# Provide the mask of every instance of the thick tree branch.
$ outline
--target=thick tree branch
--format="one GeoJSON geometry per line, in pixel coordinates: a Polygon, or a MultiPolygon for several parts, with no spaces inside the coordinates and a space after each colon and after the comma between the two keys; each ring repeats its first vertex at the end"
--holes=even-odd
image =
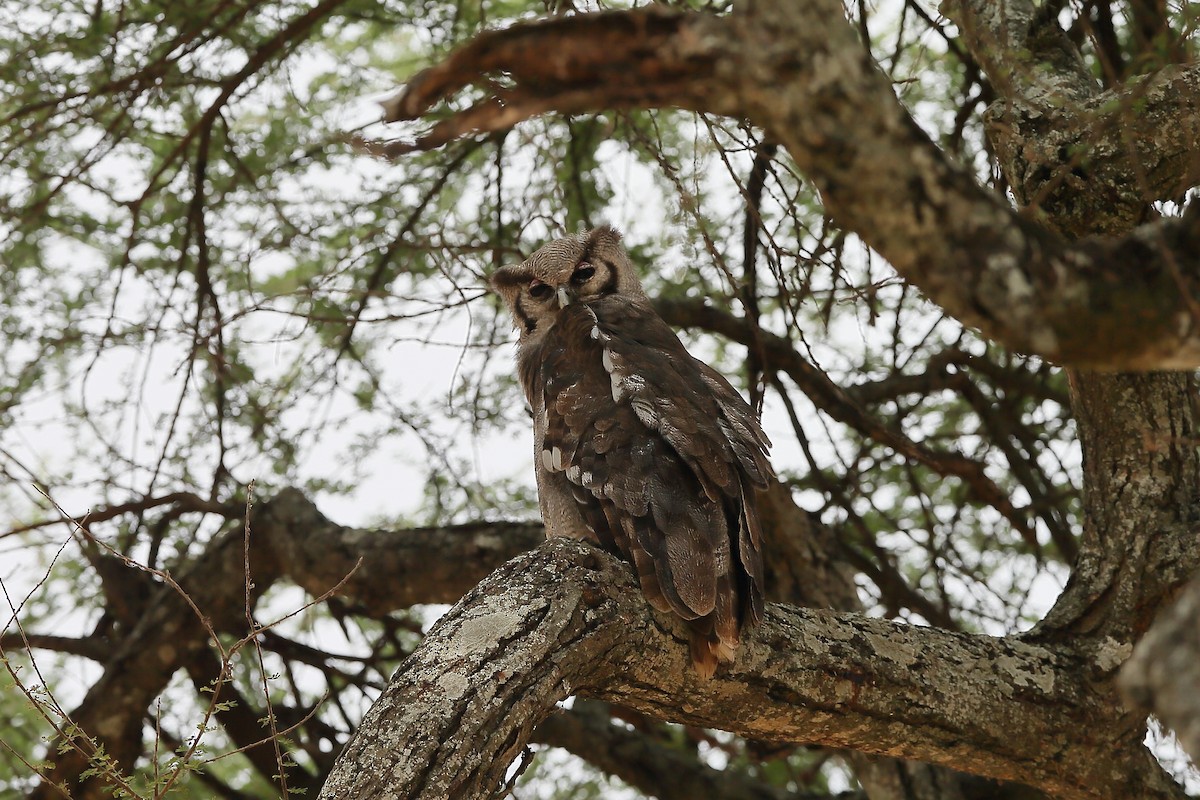
{"type": "Polygon", "coordinates": [[[437,67],[421,72],[384,103],[385,122],[415,119],[427,113],[431,107],[491,73],[503,73],[513,79],[509,85],[489,85],[490,98],[440,121],[431,131],[411,144],[398,143],[385,150],[390,156],[417,149],[431,149],[470,133],[504,130],[525,119],[550,111],[568,113],[605,108],[646,107],[665,105],[686,105],[679,98],[694,97],[703,77],[711,71],[714,56],[709,46],[695,38],[703,35],[702,27],[691,24],[705,19],[656,5],[635,13],[606,13],[575,17],[557,17],[542,22],[517,24],[508,29],[482,33],[437,67]]]}
{"type": "Polygon", "coordinates": [[[1065,630],[1092,638],[1097,649],[1093,657],[1101,673],[1113,673],[1152,623],[1157,613],[1200,568],[1200,554],[1195,546],[1200,508],[1200,454],[1197,450],[1196,380],[1183,372],[1123,375],[1071,373],[1072,404],[1084,457],[1084,522],[1079,555],[1065,590],[1031,636],[1058,639],[1065,630]]]}
{"type": "MultiPolygon", "coordinates": [[[[612,724],[603,704],[592,704],[578,700],[573,711],[560,710],[552,714],[537,727],[534,736],[535,741],[562,748],[658,800],[726,800],[815,800],[810,797],[756,781],[734,769],[726,770],[714,769],[701,762],[696,755],[612,724]]],[[[837,800],[867,800],[865,793],[840,796],[837,800]]]]}
{"type": "MultiPolygon", "coordinates": [[[[852,550],[838,533],[798,506],[786,485],[774,483],[758,498],[764,530],[770,533],[765,539],[764,564],[767,569],[768,601],[845,611],[861,612],[863,607],[855,581],[852,550]]],[[[844,754],[871,800],[952,800],[963,796],[960,787],[964,776],[952,770],[906,760],[851,752],[844,754]]],[[[903,595],[906,603],[930,620],[952,627],[954,622],[897,575],[901,587],[880,586],[884,594],[903,595]]]]}
{"type": "MultiPolygon", "coordinates": [[[[71,723],[102,746],[117,768],[128,769],[141,753],[142,716],[181,666],[202,662],[212,631],[240,636],[246,633],[244,564],[250,559],[253,587],[252,603],[278,580],[289,579],[317,596],[340,584],[339,595],[355,601],[363,614],[380,615],[417,603],[452,602],[507,558],[536,545],[543,537],[541,524],[479,524],[403,532],[358,530],[332,524],[297,490],[285,490],[253,510],[249,555],[245,553],[240,524],[216,537],[196,560],[178,570],[174,580],[187,596],[159,583],[145,599],[145,606],[131,610],[130,633],[111,645],[104,661],[104,672],[71,715],[71,723]]],[[[84,779],[93,747],[81,742],[81,749],[50,750],[48,757],[54,764],[48,779],[68,786],[77,800],[109,796],[101,778],[84,779]]],[[[59,797],[59,791],[45,781],[32,794],[33,799],[59,797]]]]}
{"type": "Polygon", "coordinates": [[[728,730],[757,739],[821,744],[925,761],[991,777],[1032,784],[1062,798],[1181,797],[1181,791],[1135,738],[1106,739],[1115,710],[1087,689],[1075,659],[1064,649],[905,625],[848,614],[770,605],[764,622],[743,645],[738,661],[711,681],[700,681],[688,667],[685,630],[673,620],[650,611],[625,564],[585,543],[556,539],[511,561],[469,593],[436,626],[401,667],[344,750],[319,796],[328,800],[384,796],[470,800],[489,796],[503,784],[505,771],[556,702],[576,692],[625,705],[663,719],[728,730]],[[1086,745],[1077,734],[1080,729],[1092,732],[1086,745]]]}
{"type": "Polygon", "coordinates": [[[479,523],[398,531],[347,528],[333,523],[297,490],[285,490],[270,502],[289,511],[279,522],[265,514],[251,521],[254,535],[267,539],[281,574],[317,597],[339,583],[338,596],[356,603],[360,613],[375,617],[420,603],[453,603],[495,567],[519,553],[532,548],[545,538],[541,523],[479,523]]]}
{"type": "Polygon", "coordinates": [[[1164,613],[1138,645],[1133,656],[1122,669],[1120,683],[1131,699],[1141,706],[1156,713],[1163,722],[1175,731],[1182,746],[1196,761],[1200,762],[1200,631],[1200,577],[1190,583],[1177,602],[1164,613]]]}
{"type": "Polygon", "coordinates": [[[961,31],[962,41],[991,81],[998,96],[1009,99],[1039,97],[1045,99],[1056,98],[1060,101],[1082,101],[1099,94],[1100,88],[1075,47],[1057,26],[1055,5],[1051,3],[1036,4],[1033,0],[1003,0],[997,3],[986,0],[945,0],[941,10],[961,31]],[[1038,68],[1051,63],[1054,69],[1038,68]]]}
{"type": "Polygon", "coordinates": [[[178,589],[159,583],[148,595],[146,607],[126,637],[115,643],[101,676],[90,688],[82,703],[70,715],[69,726],[91,738],[70,737],[73,746],[51,747],[47,756],[53,766],[29,797],[39,800],[63,796],[56,784],[67,787],[69,795],[77,800],[98,800],[111,794],[103,775],[88,775],[98,749],[103,749],[116,769],[127,771],[142,753],[141,731],[143,715],[183,661],[192,657],[210,638],[210,631],[229,630],[236,619],[244,624],[242,584],[243,566],[247,557],[266,578],[254,594],[255,599],[276,578],[266,554],[259,547],[244,555],[240,530],[218,537],[197,560],[173,578],[178,589]],[[197,619],[197,608],[203,616],[197,619]]]}
{"type": "Polygon", "coordinates": [[[28,634],[21,632],[0,634],[0,654],[29,649],[40,649],[80,656],[96,661],[103,661],[110,653],[110,645],[100,637],[91,636],[78,638],[41,634],[28,634]]]}
{"type": "MultiPolygon", "coordinates": [[[[1200,752],[1200,706],[1197,702],[1195,587],[1152,628],[1156,614],[1197,571],[1196,521],[1200,512],[1200,462],[1196,454],[1195,380],[1188,374],[1094,375],[1076,371],[1069,377],[1084,459],[1084,526],[1080,552],[1067,588],[1033,636],[1058,638],[1065,628],[1091,637],[1096,674],[1110,677],[1149,627],[1150,631],[1122,671],[1124,688],[1142,707],[1156,710],[1194,756],[1200,752]]],[[[979,0],[952,0],[943,6],[960,26],[1002,98],[991,108],[991,140],[1020,203],[1045,211],[1046,222],[1071,235],[1092,231],[1126,232],[1145,216],[1148,202],[1182,192],[1196,183],[1200,161],[1194,145],[1200,128],[1200,67],[1192,63],[1119,85],[1122,62],[1105,65],[1112,89],[1102,93],[1051,14],[1036,15],[1029,0],[990,3],[979,0]]],[[[1168,260],[1166,264],[1181,294],[1195,296],[1194,273],[1168,260]]],[[[1196,319],[1194,299],[1185,299],[1193,313],[1179,316],[1180,329],[1190,330],[1196,319]]],[[[1194,205],[1184,217],[1194,244],[1197,211],[1194,205]]],[[[1130,713],[1123,725],[1140,731],[1141,715],[1130,713]]],[[[1170,35],[1164,18],[1149,26],[1170,35]]],[[[1145,236],[1145,227],[1128,238],[1145,236]]]]}
{"type": "MultiPolygon", "coordinates": [[[[468,110],[443,120],[417,147],[430,147],[473,131],[503,129],[537,113],[634,106],[674,106],[744,117],[782,143],[819,190],[832,217],[884,255],[903,276],[952,314],[1012,349],[1079,366],[1140,370],[1200,366],[1200,325],[1195,324],[1200,273],[1200,214],[1153,224],[1121,239],[1092,238],[1075,244],[1015,213],[1004,199],[985,189],[930,142],[896,98],[889,80],[874,64],[836,0],[764,0],[726,17],[647,10],[587,15],[523,24],[478,38],[444,63],[422,73],[386,105],[388,120],[417,118],[464,86],[503,72],[513,83],[468,110]]],[[[1195,66],[1160,93],[1141,91],[1168,107],[1161,128],[1194,124],[1200,68],[1195,66]]],[[[1098,127],[1094,114],[1078,124],[1098,127]]],[[[1182,183],[1188,184],[1197,170],[1187,169],[1182,183]]]]}
{"type": "Polygon", "coordinates": [[[971,52],[976,55],[999,97],[988,112],[989,135],[1006,174],[1021,203],[1046,213],[1042,220],[1073,237],[1101,232],[1119,235],[1145,219],[1150,201],[1177,199],[1200,181],[1200,154],[1194,144],[1200,137],[1200,64],[1173,66],[1103,91],[1053,17],[1038,12],[1030,0],[952,0],[944,4],[945,13],[958,25],[971,52]]]}

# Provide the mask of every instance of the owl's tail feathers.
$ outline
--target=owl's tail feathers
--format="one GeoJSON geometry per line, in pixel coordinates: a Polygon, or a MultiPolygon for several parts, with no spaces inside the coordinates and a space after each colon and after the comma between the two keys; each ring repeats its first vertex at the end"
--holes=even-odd
{"type": "Polygon", "coordinates": [[[693,629],[691,633],[690,646],[690,651],[693,667],[700,678],[707,680],[712,678],[720,662],[733,662],[737,646],[737,640],[730,641],[720,639],[713,633],[705,634],[693,629]]]}
{"type": "Polygon", "coordinates": [[[761,622],[764,610],[763,588],[764,584],[764,570],[762,558],[762,545],[763,535],[757,509],[757,497],[759,490],[747,482],[744,475],[741,480],[742,500],[737,540],[737,554],[742,570],[743,591],[746,598],[744,624],[749,627],[761,622]]]}
{"type": "Polygon", "coordinates": [[[718,577],[715,608],[710,614],[687,622],[690,628],[690,650],[694,669],[701,678],[708,679],[713,676],[720,662],[733,662],[739,643],[741,626],[739,608],[739,599],[732,576],[727,573],[718,577]]]}
{"type": "Polygon", "coordinates": [[[763,567],[761,551],[762,533],[756,506],[756,489],[742,476],[743,503],[731,516],[731,527],[737,527],[730,538],[733,552],[717,562],[726,566],[716,576],[715,606],[711,613],[688,621],[691,632],[691,654],[694,667],[700,678],[711,678],[720,662],[733,662],[743,630],[748,630],[761,622],[763,615],[763,567]]]}

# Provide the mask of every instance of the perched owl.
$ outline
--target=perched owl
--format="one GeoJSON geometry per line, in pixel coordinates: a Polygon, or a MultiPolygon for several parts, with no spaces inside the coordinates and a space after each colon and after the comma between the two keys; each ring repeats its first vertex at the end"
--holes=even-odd
{"type": "Polygon", "coordinates": [[[490,282],[509,307],[518,331],[518,375],[533,411],[536,473],[542,515],[549,535],[591,539],[633,563],[645,595],[653,607],[680,615],[691,628],[691,657],[699,675],[711,677],[720,661],[732,660],[742,629],[762,619],[763,573],[756,493],[773,475],[766,453],[770,444],[748,404],[719,373],[692,357],[649,303],[616,230],[602,226],[587,233],[549,242],[522,264],[497,269],[490,282]]]}

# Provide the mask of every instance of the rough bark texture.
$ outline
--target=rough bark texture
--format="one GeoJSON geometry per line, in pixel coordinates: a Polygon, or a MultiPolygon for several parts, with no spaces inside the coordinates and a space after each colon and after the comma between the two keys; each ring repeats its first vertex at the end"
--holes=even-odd
{"type": "Polygon", "coordinates": [[[1001,97],[988,112],[989,132],[1003,169],[1023,205],[1038,212],[1040,221],[1073,238],[1096,234],[1122,235],[1148,218],[1148,204],[1155,200],[1178,198],[1200,179],[1200,154],[1193,145],[1200,136],[1200,69],[1173,65],[1114,89],[1103,90],[1059,27],[1029,0],[1009,0],[999,3],[976,0],[955,0],[944,4],[944,12],[960,26],[970,51],[976,56],[1001,97]]]}
{"type": "Polygon", "coordinates": [[[1067,588],[1033,635],[1046,639],[1067,630],[1085,636],[1108,654],[1096,656],[1107,672],[1124,660],[1166,602],[1170,601],[1200,565],[1196,544],[1200,503],[1200,459],[1196,449],[1195,380],[1188,373],[1153,373],[1134,375],[1071,374],[1072,395],[1085,462],[1085,518],[1080,551],[1067,588]]]}
{"type": "MultiPolygon", "coordinates": [[[[478,38],[447,61],[419,75],[384,106],[389,119],[416,118],[470,82],[500,71],[514,76],[518,87],[446,120],[413,146],[434,147],[459,134],[508,128],[525,117],[551,110],[574,113],[588,108],[670,105],[748,118],[781,143],[820,191],[828,212],[840,226],[854,231],[947,312],[1015,350],[1039,354],[1059,363],[1108,369],[1186,368],[1200,365],[1200,331],[1194,323],[1200,262],[1200,213],[1128,228],[1144,217],[1148,200],[1175,199],[1200,171],[1195,151],[1200,65],[1170,71],[1112,97],[1102,97],[1066,56],[1069,71],[1031,93],[1058,110],[1048,124],[1079,137],[1109,130],[1116,141],[1088,158],[1101,158],[1097,178],[1121,184],[1132,172],[1142,176],[1141,148],[1120,147],[1125,139],[1152,142],[1155,154],[1133,194],[1095,220],[1089,208],[1033,205],[1022,215],[1003,199],[984,188],[929,140],[896,98],[890,82],[874,63],[835,0],[800,3],[765,0],[726,17],[665,11],[614,12],[525,24],[478,38]],[[1132,133],[1124,125],[1137,107],[1139,125],[1132,133]],[[1054,228],[1073,234],[1103,234],[1069,241],[1054,228]],[[665,75],[666,98],[652,78],[665,75]]],[[[983,30],[981,48],[993,54],[1032,45],[1011,33],[1027,3],[981,4],[960,9],[965,30],[983,30]],[[986,8],[1015,9],[1018,14],[988,14],[986,8]]],[[[1006,165],[1023,191],[1062,183],[1061,169],[1015,162],[1015,154],[1006,165]]],[[[985,58],[1005,78],[1030,72],[1030,64],[985,58]]],[[[1054,147],[1054,166],[1074,169],[1070,147],[1054,147]]],[[[1005,99],[1029,114],[1019,93],[1005,99]]],[[[1076,194],[1096,196],[1086,185],[1076,194]]],[[[1010,150],[1029,139],[1013,138],[1010,150]]]]}
{"type": "MultiPolygon", "coordinates": [[[[669,105],[741,117],[787,149],[841,227],[858,234],[936,304],[1006,347],[1098,373],[1072,371],[1070,396],[1085,460],[1085,518],[1072,579],[1052,613],[1028,636],[1001,638],[899,624],[862,616],[848,565],[854,554],[775,487],[765,503],[775,602],[730,669],[703,683],[687,667],[686,631],[647,608],[626,566],[578,542],[540,542],[540,525],[478,526],[397,534],[334,527],[299,493],[285,491],[253,512],[248,552],[240,523],[215,539],[176,579],[182,592],[111,562],[102,567],[114,614],[130,629],[115,654],[83,639],[72,650],[103,660],[104,672],[70,719],[124,769],[140,755],[144,713],[182,665],[199,685],[221,669],[211,635],[246,633],[246,606],[284,578],[318,595],[331,590],[374,617],[419,602],[451,602],[471,588],[408,658],[348,744],[320,794],[325,798],[475,799],[500,790],[512,762],[535,737],[566,745],[590,735],[622,747],[618,731],[550,717],[557,701],[574,694],[623,705],[655,718],[721,728],[752,738],[849,749],[871,799],[960,797],[1175,798],[1183,794],[1142,746],[1146,712],[1122,701],[1115,675],[1148,629],[1124,681],[1136,702],[1156,708],[1198,752],[1196,586],[1167,615],[1162,613],[1200,566],[1200,483],[1193,376],[1148,370],[1200,366],[1200,212],[1155,220],[1150,202],[1175,199],[1200,179],[1200,65],[1174,66],[1104,89],[1070,44],[1029,0],[949,0],[944,6],[998,98],[988,113],[990,142],[1019,206],[985,188],[930,141],[902,105],[835,0],[760,0],[737,5],[727,16],[655,8],[560,18],[488,33],[413,81],[385,105],[391,119],[420,117],[467,86],[488,86],[488,100],[443,118],[415,147],[433,147],[465,134],[503,130],[536,113],[669,105]],[[248,597],[228,587],[248,559],[254,581],[248,597]]],[[[752,329],[750,321],[680,301],[659,305],[665,316],[760,345],[761,369],[789,375],[828,416],[942,475],[955,477],[1023,532],[1028,521],[978,465],[881,428],[860,406],[901,386],[838,387],[786,344],[752,329]]],[[[32,797],[57,797],[59,781],[81,800],[107,796],[110,787],[84,776],[94,744],[78,741],[80,750],[54,751],[53,768],[32,797]]],[[[664,788],[666,753],[623,763],[631,782],[664,788]]],[[[691,787],[714,787],[728,779],[679,760],[691,787]]],[[[934,624],[951,624],[914,592],[908,602],[934,624]]],[[[931,370],[921,384],[959,389],[953,376],[931,370]]],[[[221,719],[235,738],[251,721],[235,711],[221,719]]],[[[1076,548],[1071,530],[1051,531],[1064,553],[1076,548]]]]}
{"type": "Polygon", "coordinates": [[[502,787],[507,768],[558,701],[576,693],[620,704],[658,718],[723,729],[761,740],[813,743],[929,762],[994,778],[1035,784],[1059,798],[1180,797],[1179,789],[1138,742],[1120,735],[1119,710],[1091,691],[1085,671],[1068,649],[911,626],[851,614],[774,605],[732,666],[705,682],[687,668],[686,630],[644,603],[627,565],[585,543],[555,539],[517,558],[480,583],[439,623],[399,670],[347,746],[321,793],[321,798],[483,798],[502,787]]]}
{"type": "Polygon", "coordinates": [[[1200,629],[1200,580],[1194,580],[1174,605],[1167,611],[1138,645],[1133,656],[1122,669],[1121,685],[1133,701],[1144,709],[1156,711],[1163,723],[1173,728],[1181,744],[1194,760],[1200,760],[1200,629]]]}

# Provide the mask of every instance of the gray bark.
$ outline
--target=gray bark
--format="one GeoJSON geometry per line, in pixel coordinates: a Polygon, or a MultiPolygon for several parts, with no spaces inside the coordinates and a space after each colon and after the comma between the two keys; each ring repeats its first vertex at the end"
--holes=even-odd
{"type": "Polygon", "coordinates": [[[736,663],[704,682],[689,668],[684,627],[647,606],[627,565],[583,542],[555,539],[509,563],[478,585],[430,631],[365,717],[322,790],[320,798],[470,799],[489,797],[503,786],[506,770],[556,703],[573,693],[618,703],[660,719],[723,729],[758,739],[817,744],[927,762],[997,779],[1031,784],[1061,798],[1182,797],[1180,790],[1139,742],[1125,737],[1119,710],[1093,692],[1078,656],[1068,648],[909,626],[855,614],[769,605],[765,621],[742,646],[736,663]]]}
{"type": "Polygon", "coordinates": [[[1079,554],[1066,589],[1032,636],[1045,639],[1071,634],[1090,639],[1102,671],[1108,673],[1123,660],[1163,606],[1200,567],[1197,511],[1200,507],[1200,455],[1196,450],[1195,381],[1189,373],[1151,373],[1142,375],[1073,373],[1070,377],[1075,415],[1084,455],[1085,515],[1079,554]]]}
{"type": "MultiPolygon", "coordinates": [[[[653,9],[565,18],[482,35],[442,64],[419,75],[384,106],[388,119],[416,118],[475,79],[504,71],[518,86],[440,123],[427,138],[407,147],[432,147],[466,133],[506,129],[522,119],[548,111],[577,112],[602,107],[675,106],[747,118],[782,144],[819,190],[830,216],[888,259],[898,272],[951,314],[1011,349],[1077,367],[1137,370],[1190,368],[1200,365],[1200,326],[1196,325],[1200,268],[1200,213],[1128,227],[1144,217],[1148,200],[1175,198],[1200,175],[1194,145],[1200,102],[1200,65],[1167,70],[1109,97],[1081,84],[1069,52],[1049,65],[1067,64],[1052,88],[1037,87],[1042,102],[1056,104],[1055,118],[1041,123],[1079,138],[1110,130],[1112,142],[1103,145],[1096,180],[1120,182],[1131,173],[1145,174],[1134,192],[1089,226],[1093,211],[1042,204],[1019,213],[945,156],[916,125],[862,45],[837,0],[763,0],[725,17],[653,9]],[[1120,144],[1132,135],[1146,138],[1153,159],[1120,144]],[[1135,134],[1125,128],[1137,108],[1135,134]],[[1076,240],[1081,225],[1093,235],[1076,240]]],[[[1019,165],[1009,158],[1016,186],[1052,184],[1060,170],[1019,165]]],[[[1072,149],[1058,144],[1046,157],[1071,170],[1072,149]]],[[[978,10],[966,19],[981,28],[995,20],[978,10]]],[[[991,59],[1014,76],[1032,67],[991,59]]],[[[1029,126],[1009,147],[1024,146],[1037,131],[1029,126]]],[[[997,52],[1016,35],[991,33],[997,52]]],[[[1021,95],[1005,100],[1029,117],[1021,95]]],[[[1019,10],[1028,3],[977,4],[1019,10]]],[[[1011,15],[996,18],[1020,29],[1011,15]]],[[[1045,67],[1045,48],[1040,48],[1038,66],[1045,67]]]]}
{"type": "Polygon", "coordinates": [[[1194,145],[1200,138],[1200,71],[1194,66],[1171,66],[1115,89],[1103,90],[1063,32],[1029,0],[949,0],[943,10],[958,25],[968,46],[1001,96],[987,113],[989,135],[1005,173],[1026,210],[1037,214],[1038,221],[1073,238],[1096,234],[1123,235],[1146,219],[1150,201],[1177,199],[1200,180],[1200,153],[1194,145]]]}
{"type": "Polygon", "coordinates": [[[1167,610],[1137,646],[1133,656],[1123,667],[1120,683],[1132,702],[1148,710],[1154,710],[1165,724],[1173,728],[1182,746],[1196,761],[1200,761],[1200,578],[1189,585],[1175,604],[1167,610]]]}
{"type": "MultiPolygon", "coordinates": [[[[760,739],[821,744],[889,759],[855,758],[872,795],[954,798],[968,793],[951,769],[1028,785],[1062,798],[1182,796],[1141,745],[1146,715],[1118,695],[1114,676],[1148,627],[1123,684],[1136,702],[1156,708],[1197,753],[1197,587],[1170,612],[1159,614],[1198,570],[1199,479],[1193,380],[1185,374],[1073,374],[1071,393],[1085,458],[1085,525],[1071,582],[1057,606],[1030,636],[997,639],[775,604],[730,670],[702,683],[687,669],[683,630],[647,609],[625,566],[576,542],[552,542],[507,564],[465,596],[404,665],[347,748],[322,797],[468,798],[490,794],[556,701],[574,692],[632,707],[656,718],[723,728],[760,739]],[[934,770],[895,759],[926,760],[934,770]]],[[[1141,370],[1200,366],[1200,213],[1155,221],[1149,202],[1176,199],[1200,179],[1200,65],[1171,66],[1107,91],[1093,80],[1072,48],[1027,0],[948,0],[945,7],[1001,98],[989,112],[989,135],[1021,208],[1017,211],[943,154],[915,124],[834,0],[758,0],[725,17],[658,9],[563,18],[489,33],[420,77],[386,105],[392,118],[417,117],[481,76],[505,73],[514,86],[439,124],[419,146],[432,146],[469,132],[499,130],[540,112],[671,105],[744,117],[784,146],[818,189],[836,223],[858,234],[935,303],[1003,345],[1077,367],[1141,370]]],[[[483,526],[397,534],[351,530],[330,524],[298,493],[286,492],[255,511],[248,552],[239,526],[220,536],[176,578],[180,590],[114,569],[104,577],[120,623],[131,627],[114,654],[84,639],[70,646],[104,660],[104,671],[71,720],[96,738],[54,754],[54,768],[33,797],[56,797],[59,780],[79,799],[105,797],[109,788],[83,776],[99,746],[123,769],[140,754],[143,714],[182,665],[202,680],[212,669],[211,636],[245,632],[246,607],[275,582],[287,578],[317,595],[333,588],[373,616],[417,602],[451,602],[500,563],[540,540],[540,525],[483,526]],[[229,592],[250,562],[254,590],[229,592]]],[[[854,593],[821,529],[785,506],[774,519],[776,590],[788,599],[854,610],[854,593]]],[[[844,391],[782,347],[768,354],[850,424],[861,423],[844,391]]],[[[886,431],[864,431],[911,457],[969,480],[970,465],[944,461],[886,431]]],[[[975,491],[998,492],[980,472],[975,491]]]]}

